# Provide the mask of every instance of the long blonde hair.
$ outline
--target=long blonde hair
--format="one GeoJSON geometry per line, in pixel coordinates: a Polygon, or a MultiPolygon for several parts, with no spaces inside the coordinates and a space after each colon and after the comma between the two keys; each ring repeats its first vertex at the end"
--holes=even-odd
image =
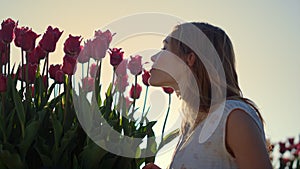
{"type": "MultiPolygon", "coordinates": [[[[215,26],[205,23],[193,22],[191,23],[186,23],[176,26],[173,32],[176,31],[180,31],[184,28],[186,24],[192,24],[201,30],[207,37],[214,47],[218,54],[220,60],[224,69],[225,76],[226,80],[226,99],[232,99],[241,100],[245,102],[255,109],[262,122],[264,121],[256,105],[249,99],[243,97],[242,92],[239,86],[235,63],[235,56],[232,43],[230,39],[226,33],[221,29],[215,26]]],[[[195,62],[191,68],[194,75],[198,84],[200,100],[199,109],[196,113],[208,113],[211,107],[212,97],[211,93],[212,91],[212,87],[211,80],[205,67],[205,66],[199,57],[196,57],[195,62]]],[[[192,52],[196,55],[196,53],[188,46],[182,42],[175,38],[170,37],[170,44],[173,51],[180,57],[184,60],[187,60],[183,57],[192,52]]],[[[185,119],[187,124],[188,119],[185,119]]],[[[186,127],[183,125],[183,129],[186,127]]]]}

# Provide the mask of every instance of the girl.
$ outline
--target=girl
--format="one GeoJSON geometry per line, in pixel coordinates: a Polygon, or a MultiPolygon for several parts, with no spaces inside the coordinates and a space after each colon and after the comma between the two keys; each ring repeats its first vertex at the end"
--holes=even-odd
{"type": "MultiPolygon", "coordinates": [[[[272,168],[269,158],[266,143],[263,125],[263,120],[258,110],[255,105],[251,100],[244,98],[238,84],[238,80],[235,65],[235,58],[231,41],[225,32],[219,28],[206,23],[185,23],[175,27],[171,34],[164,41],[164,46],[162,50],[151,58],[154,63],[150,72],[151,76],[148,82],[153,86],[168,86],[173,88],[181,99],[183,103],[182,111],[183,115],[183,119],[180,138],[174,153],[172,161],[169,168],[180,169],[190,169],[194,168],[215,169],[237,168],[246,169],[265,169],[272,168]]],[[[151,163],[146,165],[143,169],[160,169],[157,165],[151,163]]]]}

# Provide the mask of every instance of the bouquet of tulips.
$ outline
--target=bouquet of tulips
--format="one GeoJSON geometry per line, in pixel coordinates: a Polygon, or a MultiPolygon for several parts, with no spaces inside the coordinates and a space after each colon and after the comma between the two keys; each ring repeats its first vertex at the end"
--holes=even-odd
{"type": "Polygon", "coordinates": [[[285,169],[285,168],[294,169],[300,169],[300,136],[298,141],[296,141],[296,139],[292,137],[289,138],[285,140],[287,141],[279,141],[281,142],[271,144],[270,150],[271,149],[270,157],[272,161],[274,168],[285,169]]]}
{"type": "MultiPolygon", "coordinates": [[[[81,44],[82,40],[81,36],[69,36],[65,41],[63,49],[64,53],[62,64],[50,65],[50,59],[49,54],[55,51],[57,43],[63,32],[56,28],[49,26],[42,36],[27,27],[19,27],[17,22],[9,18],[2,22],[0,32],[0,165],[0,169],[19,169],[28,168],[32,169],[49,168],[77,169],[106,168],[139,168],[143,163],[154,162],[156,151],[172,140],[178,133],[177,129],[161,139],[158,147],[154,135],[153,127],[156,122],[147,120],[146,101],[147,97],[149,72],[143,70],[142,57],[137,55],[128,60],[123,58],[123,52],[117,48],[108,48],[113,37],[110,31],[96,31],[93,38],[85,41],[83,47],[81,44]],[[87,134],[91,129],[95,133],[101,133],[103,145],[112,142],[111,132],[102,133],[106,130],[104,122],[108,123],[110,128],[120,133],[120,141],[124,135],[130,138],[148,138],[147,145],[142,149],[139,145],[131,147],[128,151],[136,153],[135,157],[125,157],[117,153],[109,151],[101,146],[87,134]],[[101,64],[108,50],[113,71],[112,81],[105,92],[105,98],[101,94],[101,64]],[[133,116],[137,110],[136,103],[140,96],[142,89],[138,82],[140,74],[146,87],[145,99],[141,117],[137,119],[133,116]],[[11,65],[10,55],[12,43],[20,49],[20,65],[11,65]],[[78,64],[82,64],[82,79],[78,86],[78,93],[75,89],[75,74],[78,64]],[[126,89],[129,84],[127,70],[136,78],[129,92],[129,97],[125,96],[126,89]],[[143,152],[150,152],[151,156],[146,157],[142,156],[143,152]],[[80,120],[84,120],[90,126],[83,126],[80,120]],[[100,116],[103,122],[95,121],[100,116]],[[83,72],[86,64],[87,71],[83,72]],[[37,38],[41,38],[37,44],[37,38]],[[93,97],[89,100],[89,94],[93,97]]],[[[172,90],[165,87],[165,91],[169,94],[169,102],[170,104],[172,90]]],[[[168,108],[162,134],[164,130],[169,110],[168,108]]],[[[118,140],[113,142],[117,144],[118,140]]]]}

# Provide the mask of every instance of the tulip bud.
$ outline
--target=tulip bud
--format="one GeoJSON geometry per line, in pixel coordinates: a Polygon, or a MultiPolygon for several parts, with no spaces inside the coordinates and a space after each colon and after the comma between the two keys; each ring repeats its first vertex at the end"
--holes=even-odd
{"type": "Polygon", "coordinates": [[[128,64],[128,69],[130,70],[131,74],[136,75],[138,75],[142,73],[142,65],[141,61],[142,57],[138,55],[137,55],[133,57],[131,55],[131,59],[128,64]]]}
{"type": "Polygon", "coordinates": [[[133,84],[130,90],[130,97],[133,99],[138,99],[140,96],[142,89],[142,87],[138,84],[137,83],[136,88],[133,84]]]}

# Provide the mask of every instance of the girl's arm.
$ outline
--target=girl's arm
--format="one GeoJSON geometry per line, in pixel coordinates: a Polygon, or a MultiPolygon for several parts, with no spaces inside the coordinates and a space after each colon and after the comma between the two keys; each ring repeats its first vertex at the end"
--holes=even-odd
{"type": "Polygon", "coordinates": [[[226,128],[226,144],[228,149],[235,157],[237,161],[238,165],[241,169],[272,169],[272,167],[266,147],[265,143],[261,136],[261,132],[255,122],[247,113],[240,109],[236,109],[231,112],[228,118],[226,128]]]}

